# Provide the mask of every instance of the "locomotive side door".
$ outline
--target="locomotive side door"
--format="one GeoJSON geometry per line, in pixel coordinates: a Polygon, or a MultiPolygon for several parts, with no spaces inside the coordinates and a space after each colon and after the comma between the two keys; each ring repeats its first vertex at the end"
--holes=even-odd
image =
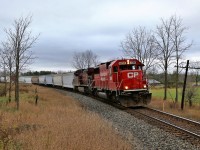
{"type": "Polygon", "coordinates": [[[109,69],[109,89],[112,90],[116,90],[117,89],[118,81],[118,67],[116,66],[110,66],[109,69]]]}

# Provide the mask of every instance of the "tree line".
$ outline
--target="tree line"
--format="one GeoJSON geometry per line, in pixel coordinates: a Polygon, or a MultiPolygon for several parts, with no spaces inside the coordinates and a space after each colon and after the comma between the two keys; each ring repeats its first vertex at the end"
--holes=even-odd
{"type": "Polygon", "coordinates": [[[27,72],[21,73],[22,76],[35,76],[44,75],[53,74],[57,74],[57,72],[51,71],[29,71],[27,72]]]}

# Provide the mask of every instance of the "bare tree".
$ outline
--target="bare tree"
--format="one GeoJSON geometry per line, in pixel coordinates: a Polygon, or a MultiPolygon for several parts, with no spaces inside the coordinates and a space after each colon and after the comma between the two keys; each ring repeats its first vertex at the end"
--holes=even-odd
{"type": "Polygon", "coordinates": [[[8,99],[10,103],[11,101],[11,95],[12,83],[12,79],[14,64],[14,56],[13,52],[14,52],[11,48],[9,44],[10,43],[4,42],[2,42],[2,46],[1,55],[3,61],[4,67],[8,69],[9,71],[9,76],[10,80],[9,85],[9,92],[8,99]]]}
{"type": "Polygon", "coordinates": [[[2,75],[3,73],[4,81],[4,88],[0,94],[0,96],[4,96],[2,95],[6,96],[7,94],[7,84],[6,80],[7,80],[6,76],[7,74],[7,70],[5,61],[5,57],[6,56],[2,55],[2,51],[4,50],[0,49],[0,57],[1,55],[0,60],[0,68],[4,69],[3,70],[2,75]]]}
{"type": "Polygon", "coordinates": [[[72,66],[77,69],[84,69],[85,67],[85,62],[83,57],[84,57],[82,52],[77,53],[79,52],[75,52],[73,56],[72,66]]]}
{"type": "Polygon", "coordinates": [[[167,86],[168,86],[167,82],[168,78],[167,79],[168,72],[168,68],[171,63],[172,63],[173,55],[175,51],[175,47],[174,42],[171,37],[172,33],[173,35],[173,30],[172,26],[173,22],[173,18],[172,17],[167,20],[165,20],[161,19],[161,23],[156,29],[156,37],[157,51],[158,49],[160,56],[159,54],[158,60],[159,60],[161,65],[160,66],[164,71],[164,98],[162,99],[166,100],[167,98],[167,86]]]}
{"type": "Polygon", "coordinates": [[[99,64],[98,58],[99,57],[90,50],[86,50],[85,52],[78,52],[80,53],[75,52],[73,56],[73,59],[72,64],[74,68],[79,69],[84,69],[97,66],[98,62],[99,64]]]}
{"type": "Polygon", "coordinates": [[[183,53],[191,47],[192,43],[187,44],[185,34],[188,28],[183,25],[183,21],[182,18],[178,17],[175,15],[171,17],[172,21],[172,31],[171,38],[174,44],[175,51],[176,65],[176,95],[175,100],[177,103],[178,99],[178,90],[179,74],[179,66],[178,68],[180,62],[181,56],[182,58],[183,53]]]}
{"type": "Polygon", "coordinates": [[[99,65],[100,62],[99,59],[98,55],[94,54],[91,50],[87,51],[88,55],[88,57],[86,53],[86,55],[87,57],[92,59],[91,62],[92,62],[92,66],[95,67],[98,65],[99,65]]]}
{"type": "Polygon", "coordinates": [[[194,74],[195,80],[195,85],[198,86],[199,76],[200,72],[199,74],[200,70],[200,61],[194,61],[196,62],[191,62],[190,65],[190,67],[194,74]]]}
{"type": "Polygon", "coordinates": [[[20,70],[31,63],[34,58],[31,51],[30,50],[36,41],[38,37],[39,36],[34,36],[30,35],[32,34],[30,30],[29,29],[30,26],[32,21],[32,17],[29,16],[24,18],[22,16],[21,18],[14,20],[14,22],[12,28],[5,29],[5,32],[7,36],[7,42],[13,51],[14,55],[15,65],[15,100],[17,104],[17,109],[19,109],[19,74],[20,70]]]}
{"type": "Polygon", "coordinates": [[[186,98],[187,98],[186,102],[188,102],[190,107],[192,107],[193,103],[198,95],[198,91],[197,87],[191,86],[191,85],[187,87],[186,92],[186,98]]]}
{"type": "Polygon", "coordinates": [[[125,55],[130,57],[135,58],[139,60],[143,63],[145,64],[145,72],[153,65],[158,55],[156,48],[155,42],[155,38],[152,32],[145,29],[145,27],[139,27],[137,28],[136,28],[127,35],[124,41],[121,42],[121,46],[125,55]]]}

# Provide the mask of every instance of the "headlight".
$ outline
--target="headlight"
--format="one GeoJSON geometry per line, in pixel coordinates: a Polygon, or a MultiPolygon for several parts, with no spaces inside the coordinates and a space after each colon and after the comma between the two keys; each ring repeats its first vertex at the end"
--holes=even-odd
{"type": "Polygon", "coordinates": [[[142,87],[147,88],[147,86],[145,85],[142,87]]]}
{"type": "Polygon", "coordinates": [[[127,90],[128,88],[128,86],[123,87],[127,90]]]}

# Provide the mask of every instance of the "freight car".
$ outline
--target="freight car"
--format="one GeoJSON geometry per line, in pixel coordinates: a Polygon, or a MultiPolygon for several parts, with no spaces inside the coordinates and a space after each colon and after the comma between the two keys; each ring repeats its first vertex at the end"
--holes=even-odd
{"type": "Polygon", "coordinates": [[[73,89],[75,87],[72,84],[72,83],[74,76],[74,72],[67,72],[69,73],[59,74],[53,74],[36,76],[32,76],[31,80],[32,84],[44,85],[49,86],[55,86],[60,87],[73,89]]]}
{"type": "Polygon", "coordinates": [[[73,89],[74,87],[72,83],[74,78],[74,72],[69,72],[62,75],[62,86],[65,88],[69,88],[73,89]]]}
{"type": "Polygon", "coordinates": [[[20,76],[19,78],[19,82],[22,83],[32,83],[32,76],[20,76]]]}
{"type": "Polygon", "coordinates": [[[63,85],[62,80],[62,74],[56,74],[54,75],[53,76],[53,86],[62,86],[63,85]]]}
{"type": "Polygon", "coordinates": [[[45,75],[45,85],[47,85],[52,86],[53,84],[53,77],[50,73],[50,75],[45,75]]]}
{"type": "Polygon", "coordinates": [[[39,84],[39,76],[32,76],[31,80],[32,84],[39,84]]]}

